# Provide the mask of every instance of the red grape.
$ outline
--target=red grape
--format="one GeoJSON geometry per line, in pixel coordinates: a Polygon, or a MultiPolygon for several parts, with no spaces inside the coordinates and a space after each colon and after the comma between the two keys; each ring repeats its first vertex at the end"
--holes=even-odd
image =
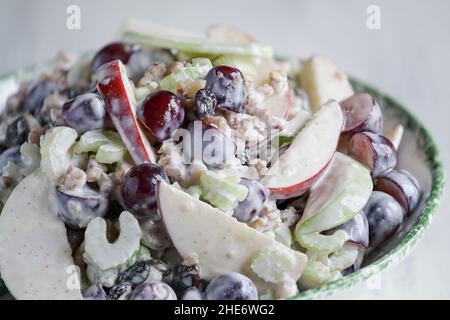
{"type": "Polygon", "coordinates": [[[160,142],[161,142],[171,137],[172,133],[182,125],[185,117],[185,111],[179,97],[170,91],[158,91],[150,94],[139,104],[137,114],[138,118],[151,133],[154,138],[160,142]]]}
{"type": "Polygon", "coordinates": [[[162,180],[168,181],[168,179],[161,167],[155,164],[145,163],[131,168],[127,173],[122,182],[121,187],[121,194],[124,207],[138,218],[150,218],[153,220],[159,220],[160,216],[157,210],[156,189],[156,182],[162,180]]]}
{"type": "Polygon", "coordinates": [[[227,109],[236,112],[243,112],[246,98],[246,88],[244,76],[239,69],[227,66],[221,65],[210,70],[207,75],[205,88],[211,91],[217,97],[217,108],[227,109]]]}

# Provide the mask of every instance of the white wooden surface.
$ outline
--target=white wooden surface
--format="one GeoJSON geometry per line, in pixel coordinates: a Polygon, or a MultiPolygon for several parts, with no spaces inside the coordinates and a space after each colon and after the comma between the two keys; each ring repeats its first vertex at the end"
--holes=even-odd
{"type": "MultiPolygon", "coordinates": [[[[450,167],[450,115],[449,92],[450,84],[447,77],[450,72],[450,1],[442,0],[420,1],[357,0],[335,1],[298,1],[266,0],[250,1],[234,0],[218,1],[154,0],[136,1],[102,0],[88,1],[67,0],[51,1],[0,0],[0,73],[4,73],[33,62],[49,58],[60,48],[78,52],[107,43],[113,37],[122,18],[132,16],[151,20],[158,23],[200,32],[209,24],[219,23],[237,26],[249,32],[262,42],[270,44],[279,52],[302,58],[312,53],[323,53],[329,55],[343,68],[353,75],[374,84],[407,105],[431,131],[440,147],[442,156],[446,162],[446,167],[450,167]],[[66,7],[72,3],[81,7],[81,30],[68,30],[66,26],[66,7]],[[381,8],[381,30],[371,31],[366,28],[366,8],[373,3],[381,8]]],[[[425,237],[412,254],[401,264],[388,269],[361,294],[361,298],[450,298],[450,217],[449,213],[450,201],[448,194],[444,198],[438,215],[425,237]]]]}

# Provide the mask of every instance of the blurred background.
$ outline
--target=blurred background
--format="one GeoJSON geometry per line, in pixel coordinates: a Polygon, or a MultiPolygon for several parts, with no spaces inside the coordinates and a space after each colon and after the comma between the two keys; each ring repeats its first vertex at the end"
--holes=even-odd
{"type": "MultiPolygon", "coordinates": [[[[450,167],[450,126],[449,80],[450,70],[450,1],[442,0],[421,1],[355,0],[336,1],[290,0],[261,0],[253,1],[231,0],[224,1],[206,0],[145,0],[141,1],[133,0],[64,0],[52,1],[0,0],[0,75],[38,61],[51,58],[60,49],[76,52],[97,48],[113,39],[122,19],[126,17],[137,17],[165,25],[200,33],[210,24],[223,24],[235,26],[248,32],[261,42],[272,45],[277,52],[300,58],[315,53],[327,54],[342,68],[352,75],[375,85],[407,106],[432,132],[440,148],[446,167],[450,167]],[[66,26],[68,5],[78,5],[81,10],[81,30],[69,30],[66,26]],[[369,5],[376,5],[381,9],[380,30],[369,30],[365,24],[369,15],[366,11],[369,5]]],[[[361,298],[412,299],[450,298],[450,217],[447,212],[450,207],[450,198],[446,193],[437,216],[424,238],[409,257],[400,264],[390,267],[368,285],[368,289],[361,293],[361,298]]]]}

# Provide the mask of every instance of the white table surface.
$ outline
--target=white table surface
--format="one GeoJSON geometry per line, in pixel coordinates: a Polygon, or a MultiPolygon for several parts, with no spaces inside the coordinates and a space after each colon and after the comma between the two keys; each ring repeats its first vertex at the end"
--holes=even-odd
{"type": "MultiPolygon", "coordinates": [[[[57,50],[62,48],[76,52],[98,47],[112,39],[122,18],[132,16],[151,20],[161,24],[201,32],[210,24],[219,23],[237,26],[249,32],[262,42],[273,45],[276,51],[302,58],[312,53],[324,53],[333,58],[337,64],[354,76],[374,84],[408,106],[431,131],[440,148],[446,167],[450,167],[450,106],[449,101],[450,83],[446,77],[450,74],[450,1],[443,0],[421,1],[356,0],[342,1],[263,1],[224,0],[220,1],[169,0],[159,1],[64,0],[52,1],[0,0],[0,74],[39,60],[50,58],[57,50]],[[66,26],[66,7],[72,3],[81,7],[81,30],[68,30],[66,26]],[[381,30],[369,31],[366,26],[366,9],[371,3],[381,8],[381,30]]],[[[441,298],[450,298],[450,216],[448,212],[450,201],[448,193],[443,198],[439,212],[430,229],[411,255],[400,264],[388,268],[362,294],[362,298],[424,299],[441,298]]]]}

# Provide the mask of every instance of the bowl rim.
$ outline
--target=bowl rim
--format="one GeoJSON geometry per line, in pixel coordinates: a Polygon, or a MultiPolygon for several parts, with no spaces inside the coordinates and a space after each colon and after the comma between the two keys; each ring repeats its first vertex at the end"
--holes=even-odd
{"type": "Polygon", "coordinates": [[[408,255],[423,236],[426,230],[430,225],[433,218],[437,211],[444,190],[445,180],[445,173],[444,166],[439,154],[439,150],[431,134],[419,120],[400,103],[395,99],[388,95],[382,93],[372,85],[350,76],[350,81],[354,87],[369,93],[378,99],[384,100],[386,108],[396,110],[406,118],[406,127],[415,129],[425,142],[425,151],[427,165],[431,171],[432,178],[430,195],[418,220],[400,241],[388,252],[375,261],[359,270],[340,279],[313,289],[306,290],[290,298],[294,300],[321,298],[331,295],[338,290],[344,290],[349,288],[368,279],[375,274],[383,270],[394,262],[399,262],[408,255]]]}
{"type": "MultiPolygon", "coordinates": [[[[317,288],[307,290],[299,293],[289,299],[293,300],[321,298],[332,295],[335,291],[347,289],[366,280],[375,274],[383,270],[394,262],[398,262],[408,255],[425,233],[438,209],[440,200],[443,194],[445,182],[445,172],[442,160],[440,159],[439,150],[431,134],[419,120],[400,103],[390,96],[382,93],[372,85],[350,76],[350,81],[354,87],[358,88],[384,100],[387,108],[396,110],[406,118],[406,127],[415,129],[425,142],[425,146],[426,161],[431,171],[432,179],[430,195],[418,220],[414,225],[395,247],[375,261],[359,270],[340,279],[323,285],[317,288]]],[[[0,82],[12,77],[19,81],[26,79],[30,76],[36,76],[40,73],[50,71],[54,63],[53,59],[46,61],[35,63],[8,73],[0,75],[0,82]]]]}

